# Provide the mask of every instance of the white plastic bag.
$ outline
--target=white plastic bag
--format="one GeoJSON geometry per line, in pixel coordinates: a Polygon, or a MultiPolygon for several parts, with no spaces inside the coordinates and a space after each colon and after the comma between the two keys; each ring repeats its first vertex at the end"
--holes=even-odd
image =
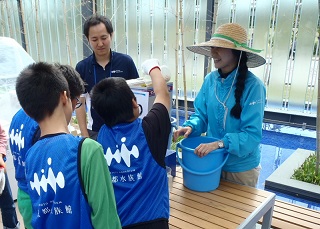
{"type": "Polygon", "coordinates": [[[0,195],[1,195],[4,189],[6,180],[5,177],[5,169],[2,167],[0,167],[0,195]]]}

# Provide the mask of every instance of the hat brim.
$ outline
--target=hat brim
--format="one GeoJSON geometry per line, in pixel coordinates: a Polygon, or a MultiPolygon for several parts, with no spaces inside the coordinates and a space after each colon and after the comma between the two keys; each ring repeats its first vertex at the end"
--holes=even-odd
{"type": "Polygon", "coordinates": [[[216,40],[212,39],[212,40],[198,44],[190,46],[186,46],[188,50],[198,54],[204,55],[210,57],[212,57],[211,52],[211,47],[217,47],[226,48],[243,51],[246,52],[248,60],[247,61],[247,67],[249,68],[253,68],[258,67],[266,63],[266,60],[261,56],[249,50],[242,47],[235,47],[233,43],[228,42],[221,40],[216,40]]]}

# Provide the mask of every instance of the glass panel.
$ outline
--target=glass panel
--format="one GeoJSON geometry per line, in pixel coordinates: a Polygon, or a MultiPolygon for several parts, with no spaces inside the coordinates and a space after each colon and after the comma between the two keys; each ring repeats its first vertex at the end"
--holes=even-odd
{"type": "MultiPolygon", "coordinates": [[[[52,5],[50,8],[50,2],[42,1],[38,1],[38,19],[36,23],[37,23],[39,29],[37,31],[39,34],[38,40],[40,49],[39,50],[39,56],[41,61],[52,62],[53,57],[52,59],[51,45],[52,45],[50,41],[53,39],[51,39],[50,22],[50,18],[51,14],[48,14],[48,9],[51,8],[52,10],[52,5]]],[[[53,14],[58,11],[54,10],[56,11],[52,11],[53,14]]],[[[59,49],[56,50],[60,50],[60,47],[59,49]]],[[[57,56],[58,57],[61,55],[57,56]]]]}
{"type": "Polygon", "coordinates": [[[138,34],[137,15],[137,1],[127,0],[127,24],[128,48],[128,53],[132,58],[135,63],[137,68],[139,68],[140,64],[138,61],[138,38],[139,40],[138,34]]]}
{"type": "Polygon", "coordinates": [[[8,20],[8,16],[7,14],[8,12],[7,7],[7,3],[3,1],[4,2],[0,1],[0,12],[1,12],[0,16],[1,20],[0,25],[1,25],[0,29],[0,33],[1,35],[6,37],[10,37],[10,32],[8,20]]]}
{"type": "Polygon", "coordinates": [[[294,62],[294,67],[290,92],[289,102],[290,110],[295,110],[304,111],[305,107],[305,100],[308,83],[309,72],[313,55],[313,50],[317,25],[318,13],[318,8],[314,7],[316,4],[316,0],[311,1],[303,1],[302,4],[300,19],[297,35],[295,55],[294,62]]]}
{"type": "Polygon", "coordinates": [[[114,9],[112,22],[114,30],[114,33],[113,38],[116,44],[117,45],[113,47],[113,51],[114,50],[121,53],[127,53],[126,46],[126,39],[125,20],[125,12],[124,5],[123,1],[114,1],[114,9]]]}
{"type": "Polygon", "coordinates": [[[104,4],[105,16],[106,16],[111,20],[113,19],[114,15],[113,9],[114,1],[117,1],[115,0],[100,0],[105,3],[104,4]]]}
{"type": "Polygon", "coordinates": [[[259,53],[262,56],[266,59],[267,63],[264,65],[257,68],[254,68],[250,69],[254,74],[262,80],[265,81],[264,72],[267,70],[265,69],[270,67],[269,62],[269,57],[267,57],[268,44],[268,40],[270,28],[270,22],[272,5],[272,1],[257,1],[256,4],[254,23],[253,40],[252,47],[258,49],[263,49],[263,51],[259,53]]]}
{"type": "Polygon", "coordinates": [[[159,59],[161,65],[162,64],[164,63],[164,41],[165,43],[164,36],[164,29],[165,17],[164,19],[165,13],[164,15],[165,2],[163,1],[156,1],[154,0],[153,7],[153,26],[152,37],[153,57],[159,59]]]}
{"type": "Polygon", "coordinates": [[[238,23],[246,29],[248,28],[249,24],[251,5],[251,0],[240,0],[242,1],[237,1],[235,13],[235,18],[234,22],[238,23]]]}
{"type": "Polygon", "coordinates": [[[70,63],[74,68],[77,63],[77,62],[83,59],[83,48],[82,41],[83,35],[82,16],[80,12],[81,12],[81,0],[71,0],[69,5],[70,15],[68,19],[68,24],[69,22],[71,30],[69,34],[70,38],[70,48],[72,59],[70,63]]]}
{"type": "MultiPolygon", "coordinates": [[[[183,29],[182,27],[183,36],[182,38],[184,43],[183,44],[182,48],[184,52],[181,53],[181,55],[184,55],[184,60],[190,62],[188,63],[183,63],[181,58],[181,65],[185,67],[185,73],[187,90],[186,92],[188,97],[191,97],[191,92],[194,84],[192,74],[193,68],[192,68],[194,63],[193,56],[194,54],[186,49],[186,46],[193,45],[196,38],[196,32],[201,33],[202,32],[205,34],[205,31],[200,31],[196,31],[195,24],[196,20],[197,21],[199,22],[199,18],[196,18],[196,16],[195,12],[198,10],[195,5],[195,1],[184,1],[183,8],[183,29]]],[[[184,88],[183,79],[183,70],[181,67],[181,81],[180,85],[182,89],[182,96],[184,96],[184,91],[183,93],[184,88]]],[[[203,69],[203,66],[200,67],[203,69]]]]}
{"type": "Polygon", "coordinates": [[[14,39],[19,43],[21,44],[21,43],[20,24],[19,23],[19,12],[18,8],[17,1],[8,1],[7,3],[8,9],[7,14],[8,12],[8,18],[10,18],[11,33],[10,32],[11,36],[10,37],[14,39]]]}
{"type": "Polygon", "coordinates": [[[178,74],[177,71],[178,66],[176,66],[176,39],[177,41],[176,32],[176,1],[168,0],[170,1],[167,1],[168,6],[167,9],[168,10],[167,17],[167,31],[166,29],[167,35],[166,33],[167,41],[166,53],[167,55],[167,61],[166,63],[171,71],[171,81],[174,82],[174,90],[178,87],[175,83],[175,79],[178,74]]]}
{"type": "MultiPolygon", "coordinates": [[[[196,96],[202,85],[204,77],[204,62],[205,58],[203,55],[195,54],[191,52],[185,48],[186,71],[187,85],[188,96],[188,100],[194,100],[196,96]]],[[[185,43],[185,47],[192,45],[194,43],[200,43],[206,41],[206,33],[207,29],[206,25],[207,21],[207,2],[203,0],[199,1],[199,5],[195,9],[195,14],[196,28],[193,28],[193,43],[185,43]]]]}
{"type": "Polygon", "coordinates": [[[150,0],[140,0],[139,3],[139,19],[140,17],[139,24],[139,28],[140,43],[139,47],[140,61],[143,61],[150,58],[151,56],[151,27],[150,22],[151,18],[150,13],[150,0]]]}
{"type": "Polygon", "coordinates": [[[292,30],[293,18],[295,3],[294,1],[279,1],[277,8],[274,6],[278,11],[276,15],[275,30],[271,36],[274,35],[271,60],[271,74],[269,82],[268,91],[268,102],[267,106],[274,108],[282,108],[283,100],[282,102],[286,72],[287,65],[288,61],[288,56],[292,30]]]}
{"type": "Polygon", "coordinates": [[[320,35],[318,31],[316,36],[315,45],[314,54],[311,66],[310,71],[313,76],[314,77],[309,76],[310,81],[314,87],[311,87],[310,93],[310,97],[309,101],[313,102],[312,103],[311,106],[311,113],[318,115],[317,114],[317,105],[320,106],[320,104],[316,104],[318,103],[318,93],[319,87],[318,82],[319,64],[319,41],[317,38],[320,35]]]}
{"type": "Polygon", "coordinates": [[[60,62],[64,64],[70,64],[74,66],[81,57],[82,60],[82,18],[80,12],[81,3],[80,0],[72,0],[64,3],[63,5],[60,1],[24,1],[22,6],[24,11],[24,22],[26,29],[26,39],[29,53],[36,61],[60,62]],[[81,53],[79,58],[79,52],[81,53]]]}
{"type": "Polygon", "coordinates": [[[37,61],[39,60],[38,55],[37,40],[36,29],[35,4],[34,0],[30,0],[32,1],[23,1],[24,18],[26,35],[26,40],[27,50],[34,60],[37,61]]]}
{"type": "Polygon", "coordinates": [[[219,0],[218,5],[217,17],[216,22],[216,28],[222,24],[229,23],[230,21],[231,4],[231,0],[219,0]]]}

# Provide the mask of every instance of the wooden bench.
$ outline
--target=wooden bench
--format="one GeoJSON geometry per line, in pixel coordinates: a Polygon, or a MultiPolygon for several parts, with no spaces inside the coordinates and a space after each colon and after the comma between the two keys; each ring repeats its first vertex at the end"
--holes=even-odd
{"type": "Polygon", "coordinates": [[[303,207],[293,204],[285,202],[280,200],[276,200],[275,202],[273,215],[272,220],[272,228],[298,229],[305,228],[315,229],[320,228],[320,211],[318,211],[303,207]]]}
{"type": "MultiPolygon", "coordinates": [[[[170,214],[169,223],[171,229],[206,228],[237,228],[245,218],[247,218],[251,212],[255,210],[258,206],[270,193],[265,191],[228,182],[222,181],[218,189],[214,191],[208,197],[208,193],[194,192],[188,189],[183,186],[182,173],[180,169],[174,179],[173,188],[170,194],[170,214]]],[[[320,211],[317,211],[289,203],[276,199],[273,211],[271,228],[297,229],[304,228],[320,229],[320,211]]],[[[262,217],[258,223],[262,224],[262,217]]]]}

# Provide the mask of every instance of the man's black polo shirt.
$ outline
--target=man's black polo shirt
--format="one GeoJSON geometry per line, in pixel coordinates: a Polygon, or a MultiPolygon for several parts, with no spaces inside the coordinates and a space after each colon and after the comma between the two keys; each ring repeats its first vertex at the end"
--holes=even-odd
{"type": "MultiPolygon", "coordinates": [[[[110,77],[122,77],[127,80],[128,79],[134,79],[139,77],[136,67],[131,57],[128,55],[112,51],[111,58],[108,64],[104,68],[98,64],[93,54],[81,61],[76,65],[76,70],[80,75],[87,85],[86,86],[86,93],[90,93],[94,85],[103,79],[110,77]]],[[[98,132],[100,128],[103,124],[102,120],[92,107],[91,105],[91,101],[87,101],[90,99],[88,95],[86,95],[86,103],[88,114],[88,129],[98,132]],[[90,105],[90,107],[87,106],[90,105]]]]}

